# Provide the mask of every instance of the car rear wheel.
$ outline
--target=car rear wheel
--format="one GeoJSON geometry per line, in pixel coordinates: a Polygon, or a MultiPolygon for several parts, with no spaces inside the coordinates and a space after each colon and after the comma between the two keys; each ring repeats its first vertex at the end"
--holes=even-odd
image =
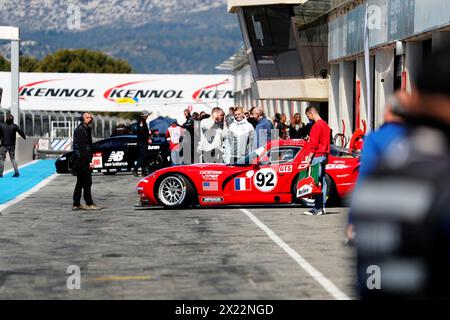
{"type": "Polygon", "coordinates": [[[154,154],[149,160],[147,166],[147,172],[151,172],[159,169],[163,167],[163,159],[161,155],[162,154],[154,154]]]}
{"type": "Polygon", "coordinates": [[[68,172],[74,176],[76,176],[77,175],[74,167],[74,159],[73,157],[69,157],[67,160],[67,166],[68,172]]]}
{"type": "Polygon", "coordinates": [[[184,176],[178,174],[175,174],[164,177],[157,187],[157,193],[159,201],[164,207],[171,208],[177,208],[184,207],[188,206],[191,198],[193,194],[193,189],[190,183],[184,176]]]}

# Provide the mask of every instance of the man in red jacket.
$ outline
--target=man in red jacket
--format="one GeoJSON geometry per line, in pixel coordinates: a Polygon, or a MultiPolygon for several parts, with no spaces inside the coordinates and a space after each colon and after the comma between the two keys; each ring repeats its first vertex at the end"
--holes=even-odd
{"type": "Polygon", "coordinates": [[[313,209],[304,212],[305,215],[320,215],[325,214],[325,206],[327,191],[327,187],[325,169],[330,151],[330,139],[331,131],[328,125],[320,116],[316,108],[310,105],[306,110],[306,115],[310,121],[314,122],[310,132],[309,147],[309,154],[306,158],[310,165],[314,165],[320,162],[319,173],[319,181],[322,186],[322,194],[315,199],[315,204],[313,209]]]}

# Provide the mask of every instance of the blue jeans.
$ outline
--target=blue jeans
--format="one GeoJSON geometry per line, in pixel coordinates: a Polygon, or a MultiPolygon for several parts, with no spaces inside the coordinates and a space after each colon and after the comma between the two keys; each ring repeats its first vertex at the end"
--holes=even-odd
{"type": "Polygon", "coordinates": [[[182,160],[180,156],[180,150],[172,150],[171,153],[171,159],[172,165],[178,165],[182,164],[182,160]]]}
{"type": "Polygon", "coordinates": [[[326,178],[325,167],[327,163],[327,157],[325,156],[320,156],[322,157],[317,157],[313,158],[311,165],[316,165],[314,164],[320,163],[319,170],[319,182],[321,183],[322,187],[322,194],[320,194],[317,198],[316,196],[314,208],[315,210],[319,210],[326,207],[325,206],[327,193],[327,187],[326,178]]]}

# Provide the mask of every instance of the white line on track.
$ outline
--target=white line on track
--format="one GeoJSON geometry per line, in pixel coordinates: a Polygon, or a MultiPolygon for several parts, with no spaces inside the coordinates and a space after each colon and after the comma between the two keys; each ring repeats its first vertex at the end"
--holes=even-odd
{"type": "Polygon", "coordinates": [[[299,266],[305,271],[325,289],[334,299],[339,300],[350,300],[350,298],[320,272],[316,269],[298,253],[287,244],[276,234],[247,209],[239,209],[251,220],[261,229],[280,247],[292,258],[296,261],[299,266]]]}
{"type": "MultiPolygon", "coordinates": [[[[42,181],[31,189],[19,195],[15,198],[4,204],[0,205],[0,214],[4,210],[13,205],[16,204],[34,193],[38,191],[49,183],[55,178],[56,178],[57,174],[53,174],[42,181]]],[[[28,164],[21,167],[22,168],[31,164],[31,163],[28,164]]]]}

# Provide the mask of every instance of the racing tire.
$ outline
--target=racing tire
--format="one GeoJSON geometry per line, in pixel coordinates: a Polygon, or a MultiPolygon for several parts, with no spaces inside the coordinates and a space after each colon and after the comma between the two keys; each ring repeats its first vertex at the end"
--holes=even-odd
{"type": "MultiPolygon", "coordinates": [[[[328,174],[326,175],[327,187],[328,187],[326,204],[327,206],[334,205],[338,202],[337,196],[336,187],[333,181],[329,176],[328,174]]],[[[298,200],[296,200],[304,205],[304,206],[309,207],[314,207],[315,202],[315,198],[313,197],[305,197],[307,198],[302,198],[298,200]]]]}
{"type": "Polygon", "coordinates": [[[146,167],[146,171],[148,172],[152,172],[157,170],[163,167],[164,166],[164,162],[163,158],[161,154],[157,154],[150,159],[149,159],[147,164],[146,167]]]}
{"type": "Polygon", "coordinates": [[[77,175],[74,167],[74,159],[75,158],[71,157],[67,160],[67,167],[68,173],[73,174],[71,175],[75,176],[77,175]]]}
{"type": "Polygon", "coordinates": [[[188,207],[194,194],[194,189],[188,179],[182,175],[178,174],[170,174],[172,175],[165,176],[158,184],[156,188],[156,194],[159,202],[166,208],[172,209],[188,207]]]}

